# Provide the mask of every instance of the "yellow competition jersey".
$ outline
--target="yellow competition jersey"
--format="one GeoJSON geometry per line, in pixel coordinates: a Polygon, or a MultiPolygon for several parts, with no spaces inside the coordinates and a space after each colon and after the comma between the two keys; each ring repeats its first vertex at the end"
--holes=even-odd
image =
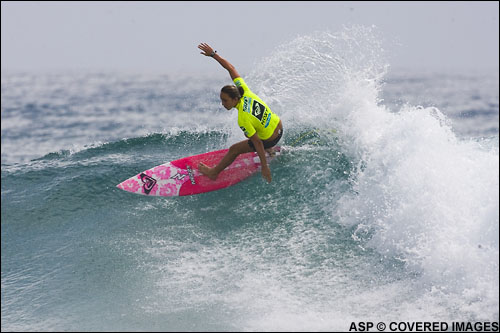
{"type": "Polygon", "coordinates": [[[279,123],[280,119],[276,114],[272,113],[269,107],[256,95],[252,92],[250,90],[242,78],[240,77],[234,79],[235,85],[244,89],[244,93],[238,104],[235,106],[238,110],[238,124],[248,138],[256,133],[261,140],[265,140],[270,138],[279,123]]]}

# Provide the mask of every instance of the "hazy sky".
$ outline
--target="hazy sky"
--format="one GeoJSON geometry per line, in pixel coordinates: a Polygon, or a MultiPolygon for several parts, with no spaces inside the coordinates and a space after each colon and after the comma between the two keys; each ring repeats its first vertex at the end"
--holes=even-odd
{"type": "Polygon", "coordinates": [[[177,71],[210,72],[221,70],[201,56],[197,48],[198,42],[208,42],[241,71],[248,71],[258,59],[269,55],[275,47],[296,37],[318,31],[339,31],[344,26],[356,25],[376,26],[387,43],[391,66],[415,68],[499,68],[499,5],[497,1],[484,2],[238,2],[27,2],[1,1],[1,70],[45,71],[74,69],[83,69],[173,72],[177,71]]]}

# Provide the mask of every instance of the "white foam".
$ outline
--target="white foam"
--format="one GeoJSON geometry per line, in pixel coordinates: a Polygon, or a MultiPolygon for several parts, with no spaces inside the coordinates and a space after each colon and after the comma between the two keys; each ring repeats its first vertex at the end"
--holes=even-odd
{"type": "Polygon", "coordinates": [[[477,142],[458,139],[452,130],[449,119],[437,108],[405,105],[399,110],[390,110],[385,107],[379,97],[382,88],[381,81],[387,69],[379,41],[370,28],[355,27],[336,34],[322,33],[298,38],[278,48],[277,52],[263,62],[250,81],[262,84],[256,91],[263,98],[274,102],[289,127],[337,128],[342,150],[359,166],[351,176],[352,191],[343,195],[337,203],[330,201],[336,194],[325,194],[323,201],[341,225],[358,228],[354,235],[363,245],[376,250],[383,256],[403,261],[409,271],[419,275],[416,283],[427,291],[413,303],[416,309],[423,299],[437,297],[434,303],[439,304],[441,298],[449,310],[458,307],[458,312],[474,318],[493,319],[498,317],[498,277],[499,172],[498,145],[489,150],[477,142]]]}

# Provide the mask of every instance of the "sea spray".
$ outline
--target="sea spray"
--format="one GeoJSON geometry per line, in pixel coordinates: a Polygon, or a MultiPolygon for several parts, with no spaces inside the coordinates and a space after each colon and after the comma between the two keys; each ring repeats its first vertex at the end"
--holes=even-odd
{"type": "Polygon", "coordinates": [[[305,36],[301,36],[279,46],[270,56],[263,59],[249,77],[249,82],[253,83],[254,89],[263,99],[267,100],[287,123],[287,128],[298,130],[308,127],[327,129],[340,127],[343,123],[342,117],[351,114],[351,105],[346,105],[345,100],[348,99],[350,103],[358,103],[360,98],[351,98],[363,96],[363,100],[378,99],[377,88],[387,69],[384,59],[384,51],[380,40],[376,36],[376,29],[372,27],[359,27],[346,28],[339,33],[319,32],[305,36]]]}

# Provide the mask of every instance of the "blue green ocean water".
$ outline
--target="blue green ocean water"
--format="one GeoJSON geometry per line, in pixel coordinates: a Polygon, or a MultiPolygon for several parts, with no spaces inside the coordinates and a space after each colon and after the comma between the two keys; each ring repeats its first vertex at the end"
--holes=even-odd
{"type": "Polygon", "coordinates": [[[180,157],[221,149],[244,138],[236,123],[236,112],[224,111],[217,96],[221,86],[230,83],[229,77],[174,76],[170,74],[80,73],[2,73],[1,100],[1,326],[4,331],[347,331],[351,322],[428,321],[499,321],[499,241],[498,68],[486,72],[392,69],[384,57],[380,41],[365,28],[336,33],[325,32],[299,37],[276,48],[273,53],[259,60],[253,72],[242,73],[250,87],[282,118],[286,130],[281,144],[285,152],[271,164],[273,183],[267,184],[258,174],[230,188],[190,197],[164,198],[138,196],[116,189],[116,184],[141,171],[180,157]]]}

